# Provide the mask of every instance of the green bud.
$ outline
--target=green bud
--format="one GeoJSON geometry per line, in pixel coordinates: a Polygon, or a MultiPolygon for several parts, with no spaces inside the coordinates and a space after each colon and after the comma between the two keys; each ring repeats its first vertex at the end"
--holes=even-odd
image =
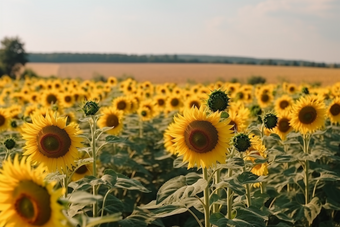
{"type": "Polygon", "coordinates": [[[307,87],[303,87],[301,92],[304,94],[308,95],[309,93],[309,89],[307,87]]]}
{"type": "Polygon", "coordinates": [[[228,95],[224,92],[220,90],[214,90],[209,96],[208,102],[208,106],[210,110],[214,112],[218,111],[222,111],[226,110],[229,105],[229,99],[228,95]]]}
{"type": "Polygon", "coordinates": [[[6,139],[4,143],[5,147],[9,150],[11,150],[16,144],[16,143],[13,139],[9,138],[11,139],[6,139]]]}
{"type": "Polygon", "coordinates": [[[98,104],[95,102],[91,101],[87,101],[83,107],[82,108],[82,109],[84,112],[86,116],[93,115],[94,115],[98,112],[99,108],[98,104]]]}
{"type": "Polygon", "coordinates": [[[16,122],[16,120],[15,122],[14,120],[10,122],[11,127],[13,128],[17,128],[18,126],[16,122]]]}
{"type": "Polygon", "coordinates": [[[276,127],[278,122],[278,118],[275,114],[269,113],[265,115],[264,118],[263,122],[265,127],[268,129],[272,129],[276,127]]]}
{"type": "Polygon", "coordinates": [[[257,117],[262,114],[262,110],[260,106],[258,105],[254,105],[250,107],[250,112],[253,117],[257,117]]]}
{"type": "Polygon", "coordinates": [[[251,142],[249,137],[245,134],[242,133],[237,135],[233,138],[233,143],[235,148],[240,152],[244,152],[251,147],[251,142]]]}
{"type": "Polygon", "coordinates": [[[229,114],[227,112],[223,111],[220,116],[222,118],[228,118],[229,116],[229,114]]]}

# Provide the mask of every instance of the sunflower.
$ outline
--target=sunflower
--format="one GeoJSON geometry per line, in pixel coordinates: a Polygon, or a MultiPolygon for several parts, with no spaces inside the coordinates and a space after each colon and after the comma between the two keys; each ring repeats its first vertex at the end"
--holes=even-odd
{"type": "Polygon", "coordinates": [[[327,110],[327,114],[330,119],[331,122],[334,123],[339,123],[340,121],[340,97],[337,97],[331,102],[327,110]]]}
{"type": "Polygon", "coordinates": [[[153,116],[151,110],[145,106],[141,106],[137,111],[138,115],[141,117],[142,121],[147,121],[151,119],[152,119],[153,116]]]}
{"type": "Polygon", "coordinates": [[[170,133],[172,129],[173,125],[173,123],[171,123],[165,131],[163,135],[164,142],[164,146],[166,150],[173,154],[176,154],[176,149],[175,144],[173,140],[174,140],[174,137],[171,136],[170,133]]]}
{"type": "Polygon", "coordinates": [[[293,104],[293,100],[290,96],[286,95],[284,95],[282,96],[276,100],[274,106],[275,104],[275,112],[278,114],[283,111],[288,110],[288,112],[291,108],[293,104]]]}
{"type": "Polygon", "coordinates": [[[59,93],[59,91],[51,89],[44,91],[41,97],[41,104],[47,107],[51,106],[51,104],[55,104],[56,103],[60,100],[61,100],[59,93]]]}
{"type": "Polygon", "coordinates": [[[202,104],[201,99],[200,99],[195,95],[193,95],[184,102],[184,108],[188,108],[189,109],[193,107],[195,107],[199,109],[202,104]]]}
{"type": "Polygon", "coordinates": [[[319,98],[311,96],[306,96],[302,97],[293,105],[292,110],[290,125],[297,131],[299,131],[303,134],[311,133],[325,125],[324,122],[326,113],[326,109],[324,104],[319,98]]]}
{"type": "Polygon", "coordinates": [[[146,99],[141,102],[139,106],[139,110],[136,112],[140,113],[141,109],[146,108],[150,111],[148,111],[148,117],[146,117],[150,119],[152,118],[159,114],[159,110],[160,111],[157,107],[154,101],[150,99],[146,99]]]}
{"type": "Polygon", "coordinates": [[[71,181],[76,181],[81,179],[85,177],[86,176],[92,176],[93,174],[93,165],[92,163],[90,164],[84,164],[78,167],[77,168],[75,172],[73,174],[71,179],[73,180],[71,181]]]}
{"type": "Polygon", "coordinates": [[[112,135],[118,135],[123,129],[123,111],[117,110],[116,108],[112,107],[101,108],[102,117],[101,115],[97,123],[100,128],[109,127],[114,127],[106,132],[112,135]]]}
{"type": "Polygon", "coordinates": [[[243,132],[247,127],[247,123],[246,125],[247,120],[247,116],[246,118],[244,117],[249,115],[244,115],[238,114],[238,112],[234,109],[229,109],[228,111],[230,122],[229,124],[233,127],[231,128],[233,131],[234,132],[243,132]]]}
{"type": "Polygon", "coordinates": [[[271,103],[274,98],[271,91],[266,87],[264,87],[260,89],[256,95],[256,97],[258,101],[259,106],[262,108],[268,107],[271,103]]]}
{"type": "Polygon", "coordinates": [[[29,158],[34,162],[45,164],[50,172],[53,172],[57,170],[66,172],[68,168],[70,170],[75,163],[74,160],[77,160],[79,155],[77,147],[82,147],[82,138],[78,136],[81,132],[75,123],[66,124],[68,119],[60,117],[55,117],[48,112],[44,118],[41,114],[35,114],[31,115],[32,123],[24,123],[22,135],[26,142],[24,155],[29,155],[29,158]]]}
{"type": "MultiPolygon", "coordinates": [[[[252,173],[258,176],[264,176],[268,175],[268,163],[266,162],[258,164],[255,164],[256,159],[264,159],[267,157],[266,152],[266,148],[262,143],[262,142],[261,138],[253,134],[249,135],[251,143],[251,147],[247,150],[245,160],[248,160],[254,163],[251,170],[252,173]]],[[[255,183],[254,185],[253,183],[253,187],[259,187],[260,185],[259,183],[255,183]]]]}
{"type": "Polygon", "coordinates": [[[6,130],[9,126],[9,119],[10,117],[7,111],[7,110],[0,108],[0,131],[2,131],[6,130]]]}
{"type": "Polygon", "coordinates": [[[163,110],[165,108],[166,104],[166,102],[167,96],[163,95],[156,95],[153,99],[155,100],[156,106],[159,110],[163,110]]]}
{"type": "Polygon", "coordinates": [[[122,97],[118,97],[114,99],[112,105],[113,103],[113,107],[124,112],[125,113],[129,113],[131,108],[131,102],[129,98],[128,97],[120,96],[122,97]]]}
{"type": "Polygon", "coordinates": [[[74,105],[75,99],[73,95],[74,94],[68,93],[63,93],[61,96],[61,105],[65,107],[70,107],[74,105]]]}
{"type": "Polygon", "coordinates": [[[107,79],[107,84],[109,84],[111,86],[116,86],[118,82],[117,83],[117,78],[112,76],[107,79]]]}
{"type": "Polygon", "coordinates": [[[278,118],[277,127],[274,128],[273,131],[275,133],[282,139],[280,140],[285,140],[287,135],[293,130],[292,125],[291,127],[290,122],[291,119],[290,115],[288,111],[283,111],[278,114],[278,118]]]}
{"type": "Polygon", "coordinates": [[[44,167],[40,165],[35,168],[31,167],[31,163],[24,158],[19,162],[18,156],[15,156],[13,163],[8,160],[3,163],[3,168],[0,173],[0,212],[0,226],[21,226],[30,227],[39,226],[44,227],[57,226],[66,226],[61,223],[67,221],[62,212],[63,206],[57,201],[64,194],[64,189],[53,190],[55,183],[48,183],[43,180],[47,174],[44,167]]]}
{"type": "Polygon", "coordinates": [[[288,84],[286,88],[286,90],[289,94],[293,94],[298,91],[298,87],[294,84],[288,84]]]}
{"type": "Polygon", "coordinates": [[[221,163],[225,163],[226,153],[232,134],[229,118],[222,121],[220,121],[220,113],[213,113],[208,116],[203,108],[197,109],[198,108],[185,109],[182,115],[177,115],[174,120],[175,122],[171,128],[169,134],[174,137],[173,142],[175,142],[176,153],[183,156],[183,162],[188,162],[188,168],[191,168],[195,166],[205,168],[215,165],[217,161],[221,163]]]}
{"type": "Polygon", "coordinates": [[[178,110],[183,106],[182,97],[179,95],[172,95],[168,97],[166,105],[168,109],[174,110],[178,110]]]}
{"type": "Polygon", "coordinates": [[[165,85],[158,85],[157,84],[156,89],[157,94],[162,95],[168,95],[170,92],[167,86],[165,85]]]}

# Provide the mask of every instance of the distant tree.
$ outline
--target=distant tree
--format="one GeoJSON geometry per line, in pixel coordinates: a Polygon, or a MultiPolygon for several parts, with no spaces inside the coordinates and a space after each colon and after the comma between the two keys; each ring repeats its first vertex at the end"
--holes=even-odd
{"type": "Polygon", "coordinates": [[[28,61],[28,55],[25,51],[24,47],[24,43],[21,41],[19,37],[9,38],[10,37],[6,37],[1,41],[0,56],[0,64],[3,72],[1,72],[15,78],[15,74],[20,70],[20,67],[25,65],[28,61]]]}

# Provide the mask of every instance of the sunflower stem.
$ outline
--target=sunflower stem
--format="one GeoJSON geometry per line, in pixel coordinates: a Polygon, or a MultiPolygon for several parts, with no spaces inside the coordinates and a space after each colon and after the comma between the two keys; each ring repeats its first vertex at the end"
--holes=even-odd
{"type": "Polygon", "coordinates": [[[65,172],[65,177],[63,179],[63,183],[65,190],[64,198],[67,198],[68,194],[68,184],[69,180],[68,182],[68,177],[66,173],[65,172]]]}
{"type": "MultiPolygon", "coordinates": [[[[97,202],[94,202],[93,205],[93,217],[97,217],[98,211],[98,206],[97,202]]],[[[97,195],[97,185],[93,185],[93,194],[94,196],[97,195]]]]}
{"type": "MultiPolygon", "coordinates": [[[[232,194],[232,190],[229,186],[228,188],[227,195],[227,219],[232,219],[232,209],[233,201],[232,194]]],[[[230,167],[228,170],[228,178],[232,177],[232,170],[230,167]]]]}
{"type": "Polygon", "coordinates": [[[247,183],[246,186],[246,191],[247,205],[249,208],[251,206],[251,202],[250,189],[250,184],[247,183]]]}
{"type": "MultiPolygon", "coordinates": [[[[305,204],[307,205],[309,202],[309,162],[306,158],[305,163],[305,196],[305,204]]],[[[308,155],[309,153],[309,135],[307,135],[307,134],[303,136],[304,153],[308,155]]]]}
{"type": "MultiPolygon", "coordinates": [[[[92,121],[90,124],[91,126],[91,131],[92,143],[91,145],[92,149],[93,167],[93,176],[96,177],[97,177],[96,160],[96,155],[97,157],[96,150],[96,140],[95,136],[96,128],[96,120],[95,116],[92,115],[91,117],[92,121]]],[[[98,205],[96,201],[94,204],[93,202],[93,217],[97,217],[98,209],[98,205]]],[[[97,190],[96,185],[93,185],[93,194],[94,196],[97,195],[97,190]]]]}
{"type": "Polygon", "coordinates": [[[205,221],[205,227],[210,227],[210,210],[209,193],[210,191],[208,177],[208,173],[207,168],[203,168],[203,179],[207,181],[207,185],[204,190],[204,203],[205,221]]]}
{"type": "MultiPolygon", "coordinates": [[[[215,185],[216,185],[220,182],[220,178],[221,170],[219,169],[217,170],[216,171],[214,175],[215,181],[215,185]]],[[[213,207],[213,213],[215,213],[219,212],[219,204],[214,204],[213,207]]],[[[220,189],[217,189],[215,193],[220,199],[220,189]]]]}
{"type": "Polygon", "coordinates": [[[93,166],[93,176],[97,177],[96,162],[96,141],[95,137],[96,125],[96,121],[94,116],[92,116],[91,134],[92,140],[92,146],[91,144],[92,150],[93,166]]]}
{"type": "Polygon", "coordinates": [[[141,116],[139,119],[139,137],[142,138],[143,136],[143,122],[141,116]]]}

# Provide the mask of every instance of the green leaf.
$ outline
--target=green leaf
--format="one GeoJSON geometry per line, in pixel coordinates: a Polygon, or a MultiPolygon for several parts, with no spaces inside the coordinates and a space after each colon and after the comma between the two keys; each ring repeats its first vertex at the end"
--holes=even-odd
{"type": "Polygon", "coordinates": [[[188,197],[203,190],[206,185],[206,181],[202,180],[202,176],[195,173],[190,173],[185,176],[179,176],[172,179],[171,179],[162,185],[157,194],[157,203],[170,203],[176,201],[181,198],[186,193],[188,197]],[[197,183],[198,181],[198,184],[194,184],[197,183]]]}
{"type": "Polygon", "coordinates": [[[88,218],[88,225],[87,223],[86,227],[92,227],[105,223],[111,223],[116,222],[122,219],[122,215],[121,213],[117,213],[115,214],[114,214],[106,216],[95,218],[88,218]]]}
{"type": "Polygon", "coordinates": [[[185,166],[187,166],[187,162],[183,162],[183,156],[180,156],[176,158],[173,163],[173,167],[176,168],[181,168],[185,166]]]}
{"type": "Polygon", "coordinates": [[[137,190],[145,193],[149,193],[150,191],[143,186],[139,181],[132,179],[126,177],[120,174],[118,174],[117,181],[114,187],[121,188],[129,190],[137,190]]]}
{"type": "Polygon", "coordinates": [[[250,172],[245,172],[241,173],[241,174],[237,176],[237,180],[242,184],[257,183],[262,181],[260,179],[259,181],[259,176],[256,175],[250,172]]]}
{"type": "Polygon", "coordinates": [[[314,197],[308,204],[304,206],[304,214],[310,226],[312,224],[314,219],[315,219],[320,212],[322,207],[322,204],[318,197],[314,197]]]}
{"type": "Polygon", "coordinates": [[[68,200],[70,203],[83,204],[91,204],[99,201],[103,198],[102,197],[101,195],[94,195],[84,191],[77,191],[73,193],[72,193],[68,199],[68,200]]]}
{"type": "Polygon", "coordinates": [[[110,186],[111,189],[116,183],[117,181],[117,175],[115,171],[110,169],[107,169],[104,171],[104,175],[100,178],[106,183],[110,186]]]}
{"type": "Polygon", "coordinates": [[[171,216],[177,214],[183,213],[187,211],[187,208],[183,206],[177,205],[165,205],[161,207],[154,210],[150,210],[154,213],[154,217],[157,218],[161,218],[171,216]]]}
{"type": "Polygon", "coordinates": [[[244,160],[241,158],[234,157],[236,158],[232,158],[228,159],[227,163],[223,164],[218,164],[218,168],[229,169],[239,169],[244,167],[244,160]]]}

